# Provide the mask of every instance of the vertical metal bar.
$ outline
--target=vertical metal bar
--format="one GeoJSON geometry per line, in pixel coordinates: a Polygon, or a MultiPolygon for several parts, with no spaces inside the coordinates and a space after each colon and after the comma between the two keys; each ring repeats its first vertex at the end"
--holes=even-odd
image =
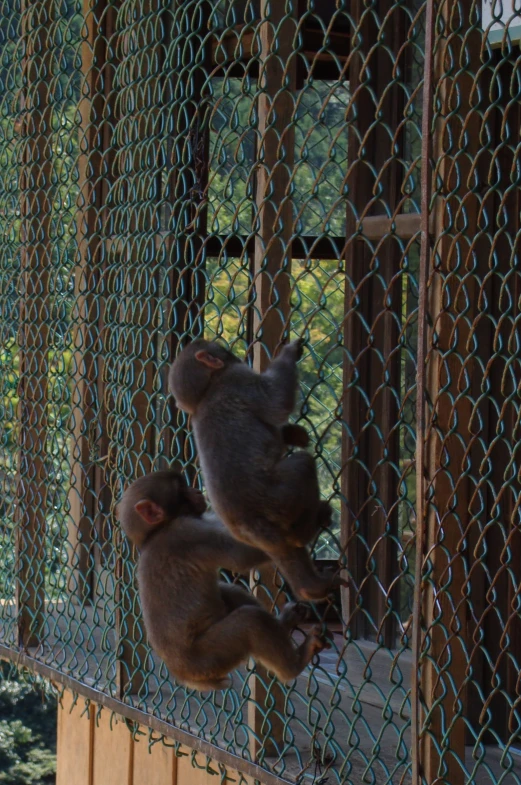
{"type": "Polygon", "coordinates": [[[110,260],[107,252],[112,231],[112,224],[109,205],[109,195],[117,178],[116,165],[116,150],[113,139],[117,116],[117,92],[114,86],[114,77],[119,64],[117,49],[116,19],[122,0],[103,0],[106,4],[101,26],[104,37],[104,65],[100,72],[104,94],[103,117],[100,142],[103,153],[100,161],[102,178],[100,198],[101,202],[97,225],[100,258],[99,271],[99,288],[97,302],[97,310],[99,314],[98,331],[100,338],[97,371],[97,401],[99,408],[98,432],[99,436],[94,482],[95,486],[96,510],[95,522],[96,536],[101,547],[100,552],[94,554],[97,572],[96,579],[100,579],[102,571],[108,566],[112,570],[112,544],[107,525],[112,499],[112,491],[110,483],[109,461],[110,442],[107,425],[107,382],[105,368],[107,361],[107,343],[103,343],[106,333],[106,325],[111,316],[107,304],[107,296],[110,260]]]}
{"type": "Polygon", "coordinates": [[[425,494],[426,402],[425,397],[428,296],[428,271],[430,258],[429,215],[431,192],[431,131],[433,114],[432,99],[433,84],[434,10],[434,0],[426,0],[425,49],[425,63],[422,108],[421,187],[421,243],[419,273],[418,334],[416,386],[417,390],[416,413],[416,540],[414,593],[413,598],[411,692],[411,731],[412,785],[421,785],[420,738],[420,675],[422,584],[423,551],[426,519],[425,494]]]}

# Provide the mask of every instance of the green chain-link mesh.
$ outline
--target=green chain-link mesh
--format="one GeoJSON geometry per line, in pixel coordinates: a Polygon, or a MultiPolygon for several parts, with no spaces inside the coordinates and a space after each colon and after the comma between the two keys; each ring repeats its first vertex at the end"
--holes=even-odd
{"type": "MultiPolygon", "coordinates": [[[[519,530],[519,295],[521,62],[506,27],[500,48],[492,50],[480,25],[480,4],[462,0],[435,6],[431,159],[421,158],[426,6],[418,0],[0,0],[0,484],[0,655],[14,659],[18,650],[59,672],[157,717],[282,776],[342,783],[403,783],[411,778],[411,683],[421,679],[421,768],[425,783],[520,783],[521,537],[519,530]],[[166,371],[179,346],[198,335],[217,336],[258,367],[289,337],[306,337],[297,420],[309,430],[324,496],[334,504],[334,526],[315,543],[316,558],[338,561],[350,580],[350,590],[313,612],[334,631],[334,646],[287,688],[251,665],[234,674],[233,689],[202,695],[174,684],[146,643],[134,581],[134,557],[119,529],[115,508],[124,486],[143,472],[178,465],[192,482],[201,482],[191,432],[167,396],[166,371]],[[418,435],[425,447],[426,520],[416,521],[416,369],[422,198],[421,182],[432,167],[428,304],[429,332],[425,380],[428,402],[427,433],[418,435]],[[422,576],[422,647],[418,664],[411,653],[413,587],[422,576]],[[422,530],[423,576],[414,574],[417,529],[422,530]]],[[[254,588],[275,607],[287,587],[263,573],[254,577],[254,588]]]]}

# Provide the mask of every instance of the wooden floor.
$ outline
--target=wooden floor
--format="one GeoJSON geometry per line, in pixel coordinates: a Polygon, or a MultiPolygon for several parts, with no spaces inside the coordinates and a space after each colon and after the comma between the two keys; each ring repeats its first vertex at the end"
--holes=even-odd
{"type": "MultiPolygon", "coordinates": [[[[341,633],[335,633],[333,649],[321,654],[319,664],[307,669],[286,692],[284,739],[278,739],[280,756],[260,759],[263,766],[285,778],[294,779],[304,771],[306,778],[316,781],[324,774],[330,783],[339,782],[407,783],[410,779],[410,705],[411,653],[407,650],[392,653],[367,642],[353,641],[345,649],[341,633]],[[323,764],[315,763],[314,748],[323,764]]],[[[250,729],[248,723],[249,670],[242,669],[233,675],[233,689],[203,695],[172,684],[164,666],[150,655],[145,686],[138,695],[128,695],[127,702],[249,760],[250,729]]],[[[115,690],[116,650],[111,609],[82,608],[69,605],[48,606],[45,634],[46,646],[29,652],[42,662],[110,695],[115,690]]],[[[473,760],[473,750],[469,746],[465,764],[468,774],[463,781],[480,785],[492,785],[501,779],[501,785],[515,785],[521,776],[521,757],[514,756],[514,764],[509,767],[502,759],[502,751],[493,747],[481,748],[480,763],[473,760]]]]}

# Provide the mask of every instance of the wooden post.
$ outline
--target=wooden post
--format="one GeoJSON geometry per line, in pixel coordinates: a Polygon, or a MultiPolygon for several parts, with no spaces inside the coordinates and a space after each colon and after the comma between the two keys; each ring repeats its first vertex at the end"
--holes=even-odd
{"type": "Polygon", "coordinates": [[[398,414],[396,395],[400,385],[400,354],[398,350],[398,319],[401,315],[400,249],[394,238],[384,239],[391,226],[384,216],[370,215],[381,210],[381,201],[386,203],[392,215],[397,216],[402,204],[400,174],[402,170],[397,145],[403,146],[403,129],[390,141],[388,128],[398,129],[404,90],[389,84],[389,76],[397,62],[405,57],[402,32],[405,22],[403,11],[383,1],[377,9],[384,29],[377,31],[377,22],[362,0],[354,0],[350,9],[353,28],[347,69],[350,89],[350,102],[348,110],[348,201],[346,223],[346,265],[344,343],[347,351],[343,371],[343,405],[345,425],[342,440],[342,492],[346,500],[341,513],[342,544],[352,582],[349,590],[343,590],[344,616],[352,636],[374,638],[390,648],[395,643],[395,612],[391,612],[389,605],[396,597],[396,552],[398,479],[395,468],[399,461],[398,414]],[[373,47],[379,33],[385,34],[386,47],[373,47]],[[374,122],[378,113],[382,113],[382,121],[374,122]]]}
{"type": "MultiPolygon", "coordinates": [[[[121,58],[117,73],[118,115],[114,143],[118,149],[117,179],[113,190],[112,219],[118,241],[113,251],[120,276],[122,295],[110,318],[113,323],[106,332],[107,356],[117,347],[118,356],[127,358],[124,379],[108,359],[106,396],[110,400],[107,427],[110,443],[109,462],[115,470],[110,477],[113,510],[121,492],[120,475],[127,483],[153,470],[156,440],[155,395],[158,389],[156,333],[158,274],[156,263],[157,236],[160,230],[157,208],[160,158],[150,155],[150,139],[160,134],[159,111],[161,92],[159,88],[163,58],[163,38],[161,34],[163,0],[133,0],[121,6],[117,22],[121,58]],[[121,395],[123,384],[127,395],[121,395]]],[[[120,654],[116,676],[118,696],[138,692],[146,678],[146,650],[144,629],[139,622],[139,606],[134,576],[135,556],[121,532],[116,530],[117,565],[116,632],[120,654]]]]}
{"type": "MultiPolygon", "coordinates": [[[[167,102],[171,104],[167,117],[168,132],[173,141],[168,160],[170,167],[164,199],[166,216],[164,220],[162,244],[167,257],[168,294],[171,309],[168,319],[170,330],[165,339],[168,343],[170,360],[175,358],[179,345],[190,339],[201,337],[204,332],[204,305],[206,297],[205,253],[204,240],[207,235],[210,107],[207,78],[209,51],[208,43],[203,45],[211,16],[211,5],[207,2],[199,2],[195,15],[186,15],[179,3],[172,4],[170,13],[173,19],[169,32],[171,48],[165,75],[171,88],[167,102]],[[197,31],[201,40],[197,54],[197,62],[193,63],[193,52],[180,45],[183,40],[197,31]],[[190,79],[185,79],[183,108],[177,106],[175,97],[179,72],[186,73],[189,68],[190,79]]],[[[175,445],[175,461],[178,469],[184,471],[193,483],[198,472],[193,460],[193,443],[190,439],[186,416],[174,407],[172,402],[171,413],[173,423],[177,420],[179,426],[173,436],[170,426],[164,438],[164,457],[171,456],[175,445]]],[[[163,375],[163,388],[167,389],[167,367],[163,375]]]]}
{"type": "Polygon", "coordinates": [[[93,550],[98,500],[103,485],[99,476],[99,459],[106,455],[107,441],[104,424],[102,373],[103,361],[99,354],[99,343],[102,331],[103,302],[99,285],[103,275],[103,246],[106,211],[104,207],[112,174],[111,136],[114,95],[112,91],[112,76],[115,63],[111,61],[110,42],[114,29],[116,7],[107,0],[84,0],[83,12],[87,34],[82,43],[82,82],[79,109],[81,116],[79,140],[80,153],[78,161],[79,187],[77,230],[80,257],[75,276],[75,305],[71,315],[74,325],[74,357],[71,414],[73,437],[71,452],[71,486],[69,492],[69,541],[71,545],[69,591],[72,598],[82,601],[92,598],[93,570],[100,569],[100,555],[93,550]]]}
{"type": "MultiPolygon", "coordinates": [[[[434,81],[436,93],[434,100],[437,108],[434,155],[437,164],[432,181],[438,184],[435,217],[435,269],[430,282],[430,310],[433,325],[428,353],[429,376],[427,382],[428,397],[432,404],[426,459],[428,505],[424,549],[430,564],[423,595],[424,653],[421,687],[424,709],[429,719],[423,729],[421,760],[426,782],[460,785],[466,781],[464,765],[467,712],[467,670],[468,664],[467,593],[469,555],[467,538],[470,519],[471,493],[468,466],[475,436],[472,432],[472,396],[466,392],[469,335],[478,303],[477,277],[468,274],[477,262],[475,239],[478,232],[477,220],[480,203],[480,186],[472,173],[480,145],[481,113],[473,108],[473,75],[478,72],[481,34],[477,29],[469,34],[452,32],[453,6],[445,0],[437,13],[445,19],[445,39],[436,41],[434,81]],[[468,67],[455,71],[450,70],[449,63],[464,56],[468,67]],[[459,95],[458,114],[453,113],[453,96],[459,95]]],[[[459,7],[455,25],[470,28],[471,1],[465,0],[459,7]]]]}
{"type": "Polygon", "coordinates": [[[51,112],[48,77],[53,71],[54,64],[49,32],[56,6],[47,0],[38,4],[24,3],[22,10],[22,35],[25,44],[24,73],[23,161],[21,197],[22,217],[22,295],[20,303],[20,429],[17,536],[16,543],[17,574],[16,594],[19,643],[25,647],[36,646],[42,636],[45,610],[46,529],[48,469],[47,461],[48,405],[48,340],[50,317],[49,275],[51,263],[50,235],[52,212],[52,184],[51,112]]]}
{"type": "MultiPolygon", "coordinates": [[[[481,355],[486,366],[485,379],[477,373],[481,393],[485,382],[490,392],[487,443],[487,467],[479,475],[489,494],[487,531],[477,530],[482,539],[473,552],[479,555],[479,565],[473,564],[472,577],[474,584],[477,565],[481,579],[481,607],[475,605],[476,593],[472,594],[472,627],[468,635],[483,633],[488,657],[475,647],[472,652],[472,668],[474,673],[476,658],[482,667],[478,688],[471,692],[475,702],[466,714],[474,718],[474,728],[490,721],[487,743],[495,744],[498,736],[506,745],[517,729],[517,696],[519,673],[517,666],[521,655],[521,620],[518,610],[521,581],[521,533],[519,522],[520,477],[512,468],[518,463],[521,447],[519,436],[520,424],[515,391],[519,383],[514,367],[521,292],[518,255],[512,247],[512,237],[519,237],[521,209],[521,196],[518,188],[511,188],[511,172],[516,160],[515,145],[504,144],[505,129],[514,139],[520,126],[521,112],[518,102],[510,102],[497,106],[494,143],[489,155],[498,161],[501,182],[498,189],[495,174],[490,175],[487,203],[494,206],[490,215],[495,217],[493,238],[487,233],[486,239],[492,241],[495,259],[488,258],[492,251],[491,245],[485,262],[490,283],[490,300],[493,318],[485,320],[489,328],[488,354],[481,355]],[[509,217],[507,232],[502,220],[505,215],[509,217]],[[493,264],[497,268],[494,276],[489,275],[493,264]],[[509,283],[508,297],[505,292],[507,279],[509,283]]],[[[503,64],[500,73],[494,78],[508,85],[516,73],[516,64],[509,62],[503,64]]],[[[478,457],[485,458],[483,449],[478,457]]]]}
{"type": "MultiPolygon", "coordinates": [[[[256,188],[255,245],[253,282],[255,294],[253,323],[255,342],[253,349],[253,361],[256,371],[264,370],[280,344],[287,336],[284,332],[289,319],[290,270],[291,266],[292,204],[288,191],[294,158],[294,110],[297,56],[294,51],[293,42],[296,29],[295,16],[289,3],[261,0],[259,85],[261,92],[258,100],[259,126],[258,163],[256,188]]],[[[249,723],[253,732],[250,746],[252,758],[280,755],[283,750],[284,723],[279,715],[284,713],[284,694],[280,685],[275,684],[268,695],[260,680],[271,682],[265,670],[257,666],[258,678],[251,678],[251,701],[249,705],[249,723]]],[[[271,592],[278,592],[273,568],[265,568],[260,574],[262,584],[271,592]]],[[[263,592],[260,596],[270,605],[267,594],[263,592]]]]}
{"type": "MultiPolygon", "coordinates": [[[[191,86],[192,99],[183,110],[171,115],[172,108],[164,98],[165,76],[171,66],[165,59],[165,25],[175,24],[171,36],[189,24],[186,34],[191,34],[195,19],[164,0],[134,0],[122,9],[119,21],[122,53],[119,80],[120,97],[116,144],[121,147],[119,179],[114,190],[114,221],[126,258],[122,268],[123,298],[116,320],[120,352],[127,357],[127,381],[130,401],[124,409],[118,384],[111,381],[108,391],[114,402],[108,421],[108,430],[113,452],[111,463],[117,464],[116,448],[120,447],[119,472],[128,482],[154,469],[168,457],[163,451],[169,440],[158,437],[157,394],[165,382],[158,350],[164,329],[160,306],[161,288],[166,265],[171,287],[170,297],[182,296],[183,303],[175,315],[184,321],[167,337],[173,355],[180,336],[187,332],[201,333],[205,284],[202,259],[202,237],[206,229],[207,130],[205,105],[202,100],[204,52],[199,52],[200,60],[191,86]],[[168,179],[167,194],[159,193],[167,133],[175,137],[174,165],[168,179]],[[175,219],[172,234],[165,243],[158,204],[166,195],[172,200],[175,219]],[[151,157],[150,139],[156,137],[160,153],[151,157]],[[121,418],[129,419],[129,426],[123,436],[121,428],[121,418]],[[181,131],[177,124],[181,122],[189,124],[181,131]]],[[[122,654],[118,670],[118,690],[120,694],[140,691],[147,658],[143,631],[138,622],[138,602],[134,582],[134,554],[128,554],[126,544],[118,536],[118,578],[117,632],[122,654]]],[[[205,34],[209,5],[203,2],[198,8],[201,41],[205,34]]],[[[191,58],[191,51],[169,47],[169,57],[191,58]]],[[[169,79],[175,80],[179,72],[172,68],[169,79]]]]}

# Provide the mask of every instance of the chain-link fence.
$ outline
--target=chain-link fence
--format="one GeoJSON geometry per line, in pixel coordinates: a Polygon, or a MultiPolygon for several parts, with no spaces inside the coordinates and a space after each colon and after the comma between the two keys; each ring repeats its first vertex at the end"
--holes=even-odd
{"type": "MultiPolygon", "coordinates": [[[[516,10],[484,0],[488,31],[478,2],[382,0],[0,0],[0,463],[2,515],[0,533],[0,654],[184,741],[197,736],[200,750],[230,762],[242,757],[249,774],[345,783],[502,783],[520,783],[521,552],[518,438],[520,431],[520,72],[516,10]],[[174,464],[193,482],[202,482],[190,429],[167,395],[166,372],[180,345],[199,335],[216,336],[261,370],[283,341],[298,335],[306,338],[297,419],[310,432],[323,494],[334,505],[334,524],[315,544],[315,557],[340,563],[351,588],[312,612],[333,631],[334,646],[286,688],[252,664],[236,673],[230,690],[203,695],[176,685],[147,646],[134,580],[134,560],[114,514],[123,487],[141,473],[174,464]]],[[[265,570],[253,576],[253,587],[274,609],[288,591],[281,578],[265,570]]]]}

